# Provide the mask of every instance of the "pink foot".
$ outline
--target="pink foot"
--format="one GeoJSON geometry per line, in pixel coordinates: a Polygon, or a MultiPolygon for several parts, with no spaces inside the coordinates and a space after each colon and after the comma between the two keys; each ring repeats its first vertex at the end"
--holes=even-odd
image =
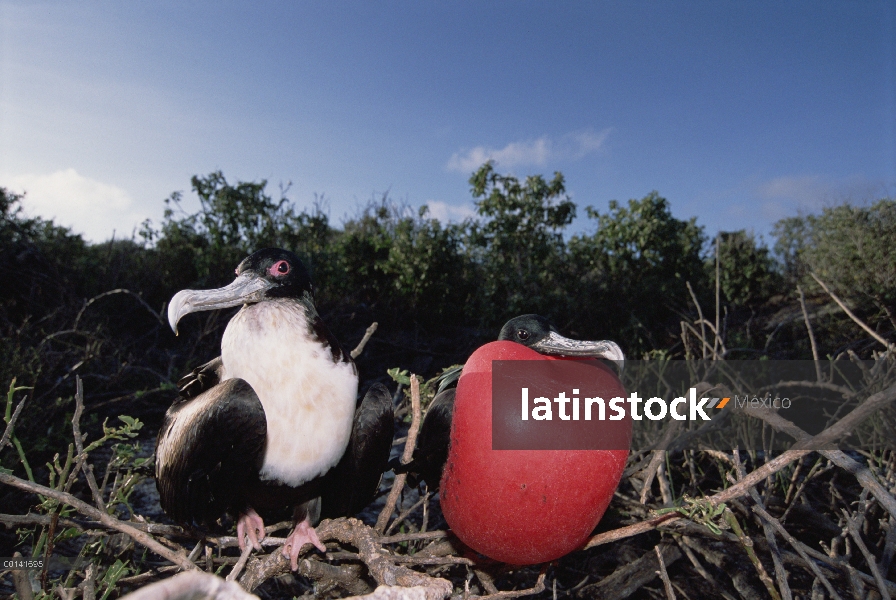
{"type": "Polygon", "coordinates": [[[312,528],[307,518],[298,523],[293,531],[288,537],[282,548],[283,555],[290,559],[291,569],[295,571],[298,567],[297,561],[302,548],[307,544],[311,544],[322,552],[326,552],[326,548],[317,535],[313,527],[312,528]]]}
{"type": "Polygon", "coordinates": [[[256,550],[261,551],[261,546],[260,541],[265,538],[265,527],[262,519],[253,509],[249,508],[246,513],[242,513],[239,518],[237,524],[237,534],[240,550],[244,551],[246,547],[245,537],[248,536],[250,545],[256,550]]]}

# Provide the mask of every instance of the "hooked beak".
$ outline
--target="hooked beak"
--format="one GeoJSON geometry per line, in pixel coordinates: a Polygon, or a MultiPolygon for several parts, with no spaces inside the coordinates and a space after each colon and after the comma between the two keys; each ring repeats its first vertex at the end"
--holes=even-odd
{"type": "Polygon", "coordinates": [[[552,331],[547,337],[530,345],[532,349],[547,355],[555,355],[597,358],[609,360],[615,363],[619,370],[620,374],[623,373],[625,357],[620,347],[612,341],[586,341],[572,340],[552,331]]]}
{"type": "Polygon", "coordinates": [[[226,308],[260,301],[265,291],[275,284],[254,274],[241,274],[233,282],[225,287],[211,290],[182,290],[173,297],[168,307],[168,321],[177,336],[177,324],[184,315],[194,312],[226,308]]]}

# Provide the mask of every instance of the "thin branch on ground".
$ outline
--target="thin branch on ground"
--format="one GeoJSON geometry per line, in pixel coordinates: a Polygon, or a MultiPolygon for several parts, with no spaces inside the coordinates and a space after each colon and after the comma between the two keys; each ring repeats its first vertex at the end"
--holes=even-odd
{"type": "MultiPolygon", "coordinates": [[[[783,600],[792,600],[792,592],[787,581],[787,575],[784,569],[783,563],[775,539],[773,527],[767,521],[762,521],[763,532],[770,550],[775,570],[775,576],[781,596],[783,600]]],[[[741,462],[738,448],[734,448],[732,454],[738,478],[743,478],[745,474],[744,468],[741,462]]],[[[750,497],[756,505],[765,508],[762,500],[755,488],[750,488],[749,493],[750,497]]]]}
{"type": "Polygon", "coordinates": [[[659,571],[657,571],[663,582],[667,600],[676,600],[676,596],[673,589],[672,584],[669,578],[668,574],[660,547],[657,544],[654,549],[659,565],[659,571]]]}
{"type": "Polygon", "coordinates": [[[847,526],[848,531],[862,554],[877,584],[878,590],[884,600],[891,600],[886,584],[873,556],[862,539],[860,533],[860,527],[846,510],[842,510],[847,526]]]}
{"type": "MultiPolygon", "coordinates": [[[[413,373],[410,378],[410,385],[412,408],[412,422],[408,433],[407,440],[401,458],[401,464],[405,465],[411,462],[422,420],[419,381],[413,373]]],[[[382,535],[394,510],[407,478],[405,472],[395,476],[391,490],[388,496],[384,507],[380,513],[375,526],[375,530],[382,535]]]]}
{"type": "Polygon", "coordinates": [[[238,561],[234,566],[230,573],[226,576],[226,581],[236,581],[248,561],[249,557],[253,550],[252,545],[247,543],[240,556],[238,561]]]}
{"type": "MultiPolygon", "coordinates": [[[[390,555],[382,552],[382,548],[377,542],[378,537],[376,531],[356,519],[341,518],[322,522],[315,530],[321,541],[335,540],[344,544],[349,544],[357,548],[361,559],[367,566],[371,576],[381,585],[399,585],[407,587],[420,586],[426,588],[427,599],[441,600],[451,594],[452,584],[444,579],[432,577],[395,564],[390,555]]],[[[262,582],[277,574],[289,572],[289,561],[279,552],[275,552],[263,559],[252,561],[247,568],[240,582],[245,589],[253,589],[262,582]]],[[[299,561],[301,571],[304,563],[312,561],[299,561]]]]}
{"type": "Polygon", "coordinates": [[[71,506],[79,512],[100,522],[104,525],[127,535],[153,552],[186,570],[198,569],[196,565],[188,560],[186,555],[173,552],[146,533],[82,501],[73,495],[21,479],[10,474],[0,472],[0,482],[29,492],[45,496],[71,506]]]}
{"type": "Polygon", "coordinates": [[[678,433],[682,426],[681,421],[675,421],[667,427],[663,437],[654,450],[650,461],[645,471],[645,475],[640,498],[640,503],[645,504],[651,488],[653,480],[666,454],[668,448],[678,433]]]}
{"type": "MultiPolygon", "coordinates": [[[[791,448],[757,468],[737,483],[724,490],[706,498],[714,507],[726,501],[746,495],[749,489],[795,461],[811,453],[810,447],[822,447],[847,435],[870,415],[896,400],[896,384],[872,395],[840,420],[817,435],[798,442],[791,448]]],[[[683,517],[675,512],[592,536],[582,548],[587,549],[650,531],[683,517]]]]}

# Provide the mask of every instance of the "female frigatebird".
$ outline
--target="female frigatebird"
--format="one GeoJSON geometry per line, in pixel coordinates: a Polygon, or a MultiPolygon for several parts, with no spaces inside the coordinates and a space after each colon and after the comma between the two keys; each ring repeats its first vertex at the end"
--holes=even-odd
{"type": "Polygon", "coordinates": [[[157,438],[156,476],[161,506],[175,521],[192,525],[211,524],[228,512],[237,517],[237,532],[241,549],[245,549],[245,536],[256,550],[265,534],[262,515],[293,507],[296,526],[282,549],[295,571],[301,547],[307,543],[326,551],[311,525],[321,516],[353,515],[372,500],[388,460],[394,428],[391,396],[383,385],[374,384],[361,402],[357,402],[358,372],[353,361],[324,325],[313,304],[311,278],[296,255],[281,249],[263,249],[244,259],[236,269],[236,279],[224,288],[206,291],[184,290],[174,295],[168,309],[169,323],[176,334],[178,321],[188,313],[243,305],[228,323],[221,344],[221,356],[194,370],[179,382],[180,396],[168,410],[157,438]]]}
{"type": "MultiPolygon", "coordinates": [[[[460,376],[462,366],[445,372],[441,378],[438,392],[430,404],[420,430],[412,461],[403,467],[393,460],[392,465],[397,473],[406,472],[412,486],[422,479],[430,490],[438,489],[444,466],[447,460],[456,391],[456,384],[460,376]]],[[[503,325],[498,337],[498,341],[510,341],[523,345],[544,355],[606,359],[614,362],[621,371],[624,364],[624,354],[618,345],[611,341],[579,341],[562,336],[546,318],[535,314],[517,316],[503,325]]]]}

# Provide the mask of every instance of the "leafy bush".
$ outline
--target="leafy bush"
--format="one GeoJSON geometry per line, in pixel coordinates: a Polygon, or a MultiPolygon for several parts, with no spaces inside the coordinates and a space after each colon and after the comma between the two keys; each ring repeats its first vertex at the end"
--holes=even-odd
{"type": "MultiPolygon", "coordinates": [[[[738,308],[743,307],[756,308],[767,302],[773,295],[784,291],[784,284],[777,265],[766,246],[758,244],[754,235],[743,230],[729,232],[720,232],[718,241],[719,251],[719,276],[720,290],[724,299],[730,306],[738,308]]],[[[712,254],[706,262],[709,281],[715,278],[715,258],[712,254]]]]}
{"type": "Polygon", "coordinates": [[[707,282],[703,265],[702,249],[706,240],[702,226],[696,225],[696,217],[684,222],[672,216],[669,202],[655,191],[640,200],[630,200],[627,207],[611,200],[608,213],[602,214],[590,207],[586,210],[589,217],[598,222],[594,234],[574,237],[570,243],[571,262],[575,267],[575,279],[580,281],[579,302],[590,310],[591,322],[586,325],[588,331],[603,332],[626,342],[627,350],[637,353],[666,346],[677,333],[679,315],[686,312],[690,300],[686,282],[702,290],[707,282]]]}
{"type": "Polygon", "coordinates": [[[808,288],[818,289],[809,273],[814,273],[836,293],[859,304],[861,308],[874,311],[888,320],[891,326],[896,327],[894,308],[896,304],[896,200],[883,199],[868,207],[862,207],[845,204],[824,209],[821,214],[786,218],[776,223],[775,234],[778,240],[775,248],[781,256],[790,281],[808,288]]]}

